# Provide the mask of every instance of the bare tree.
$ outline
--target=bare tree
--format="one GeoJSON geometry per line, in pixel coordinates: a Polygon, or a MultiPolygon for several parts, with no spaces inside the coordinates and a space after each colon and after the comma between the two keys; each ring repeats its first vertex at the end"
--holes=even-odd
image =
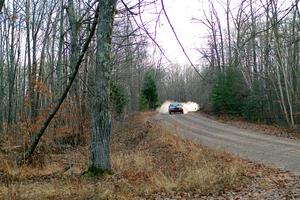
{"type": "Polygon", "coordinates": [[[95,15],[93,24],[91,28],[91,30],[83,46],[80,54],[76,63],[74,70],[66,87],[59,99],[57,103],[49,113],[47,117],[40,128],[34,135],[36,137],[34,137],[30,146],[26,152],[24,156],[19,159],[19,164],[23,163],[30,162],[33,154],[41,138],[45,132],[50,123],[60,108],[62,104],[67,96],[68,92],[69,92],[78,72],[84,56],[87,50],[92,39],[96,29],[97,21],[99,14],[99,10],[100,4],[98,4],[95,15]]]}
{"type": "MultiPolygon", "coordinates": [[[[4,35],[2,31],[2,25],[0,25],[0,58],[0,111],[1,109],[0,116],[0,133],[2,133],[3,129],[2,124],[3,126],[3,120],[4,116],[3,109],[2,104],[3,106],[4,92],[4,55],[3,57],[4,51],[4,35]]],[[[3,0],[2,4],[4,2],[3,0]]]]}
{"type": "Polygon", "coordinates": [[[13,122],[14,118],[13,112],[14,114],[13,107],[13,97],[15,84],[16,68],[17,66],[15,62],[15,22],[14,18],[16,17],[16,5],[14,1],[12,7],[13,5],[12,17],[13,19],[11,24],[10,37],[10,43],[8,61],[9,59],[9,67],[7,76],[8,78],[8,113],[7,122],[10,126],[13,122]]]}

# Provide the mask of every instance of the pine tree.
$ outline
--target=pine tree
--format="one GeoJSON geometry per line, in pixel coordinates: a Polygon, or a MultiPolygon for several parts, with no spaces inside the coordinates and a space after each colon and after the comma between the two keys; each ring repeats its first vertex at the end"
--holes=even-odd
{"type": "Polygon", "coordinates": [[[217,79],[212,92],[212,102],[215,112],[220,113],[224,113],[232,115],[242,115],[243,105],[246,98],[248,94],[245,83],[244,82],[242,76],[238,70],[229,68],[224,72],[220,73],[217,79]]]}
{"type": "Polygon", "coordinates": [[[110,95],[111,101],[113,105],[113,109],[115,113],[119,116],[123,113],[126,105],[128,101],[128,97],[123,86],[117,82],[115,81],[111,81],[111,91],[110,95]]]}
{"type": "Polygon", "coordinates": [[[143,84],[140,96],[140,110],[154,109],[157,108],[158,104],[158,97],[156,83],[153,72],[149,71],[145,73],[144,78],[143,84]]]}

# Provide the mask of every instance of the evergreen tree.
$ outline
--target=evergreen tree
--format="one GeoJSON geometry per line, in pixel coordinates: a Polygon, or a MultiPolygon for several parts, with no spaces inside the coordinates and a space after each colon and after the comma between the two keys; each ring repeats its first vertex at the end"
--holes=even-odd
{"type": "Polygon", "coordinates": [[[111,81],[111,101],[113,105],[113,109],[114,111],[117,115],[121,115],[124,111],[124,109],[128,101],[128,97],[125,91],[124,87],[122,87],[122,85],[115,81],[111,81]]]}
{"type": "Polygon", "coordinates": [[[143,84],[140,96],[140,110],[154,109],[157,108],[158,104],[158,97],[156,83],[153,72],[149,71],[145,73],[144,78],[143,84]]]}
{"type": "Polygon", "coordinates": [[[247,90],[246,85],[241,74],[238,70],[230,68],[224,72],[223,72],[219,74],[212,92],[212,102],[215,112],[220,113],[224,113],[232,115],[242,115],[243,107],[244,102],[248,95],[248,91],[247,90]]]}

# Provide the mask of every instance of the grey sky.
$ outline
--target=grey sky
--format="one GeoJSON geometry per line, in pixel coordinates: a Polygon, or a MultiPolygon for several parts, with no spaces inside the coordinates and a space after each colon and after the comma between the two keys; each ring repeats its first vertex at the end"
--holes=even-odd
{"type": "MultiPolygon", "coordinates": [[[[186,51],[192,60],[195,64],[200,63],[200,55],[195,48],[203,48],[207,46],[207,37],[208,33],[207,29],[203,24],[192,21],[192,18],[203,19],[204,17],[204,12],[209,13],[209,4],[207,0],[164,0],[165,7],[171,21],[174,27],[176,32],[180,39],[186,51]]],[[[169,59],[176,63],[184,64],[188,64],[188,62],[176,40],[163,14],[160,18],[160,22],[157,31],[157,37],[156,39],[165,51],[165,53],[169,59]]],[[[217,11],[222,24],[222,27],[225,31],[226,27],[226,18],[224,8],[226,4],[226,0],[212,0],[213,4],[217,11]]],[[[242,2],[239,0],[230,0],[230,7],[234,16],[237,9],[237,6],[242,2]]],[[[279,0],[280,9],[283,10],[291,5],[292,0],[279,0]]],[[[148,19],[149,15],[153,18],[157,17],[152,12],[148,13],[146,11],[143,15],[143,18],[148,19]]],[[[262,7],[263,6],[259,5],[259,0],[257,5],[254,4],[255,9],[260,10],[259,12],[263,11],[262,7]]],[[[153,29],[153,23],[150,29],[153,29]]],[[[265,0],[261,0],[262,3],[265,0]]],[[[231,26],[233,26],[231,22],[231,26]]]]}

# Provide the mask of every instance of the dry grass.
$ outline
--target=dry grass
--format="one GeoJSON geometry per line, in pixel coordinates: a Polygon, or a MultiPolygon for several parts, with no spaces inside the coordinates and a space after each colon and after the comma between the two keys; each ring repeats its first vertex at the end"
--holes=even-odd
{"type": "Polygon", "coordinates": [[[17,167],[9,153],[0,153],[0,199],[117,199],[152,198],[153,194],[161,192],[168,194],[176,192],[191,192],[200,194],[219,193],[228,190],[241,184],[247,167],[242,161],[227,154],[210,150],[188,140],[184,140],[169,131],[158,123],[150,120],[153,113],[142,113],[132,116],[127,122],[115,125],[111,148],[111,158],[115,175],[95,178],[87,178],[81,177],[81,173],[88,168],[88,147],[71,148],[61,152],[43,150],[36,159],[43,159],[43,165],[17,167]]]}

